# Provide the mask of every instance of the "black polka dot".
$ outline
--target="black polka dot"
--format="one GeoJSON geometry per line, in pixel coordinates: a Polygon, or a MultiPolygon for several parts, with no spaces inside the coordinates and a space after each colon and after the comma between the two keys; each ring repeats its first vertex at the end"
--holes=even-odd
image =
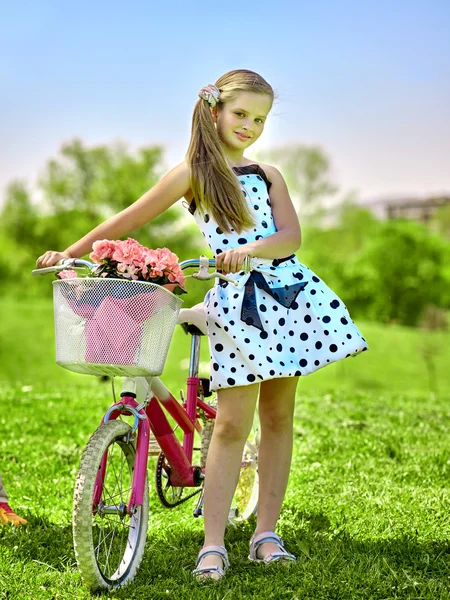
{"type": "Polygon", "coordinates": [[[322,347],[322,342],[318,341],[315,344],[315,348],[317,349],[321,349],[322,347]]]}
{"type": "Polygon", "coordinates": [[[277,344],[276,348],[278,352],[280,352],[284,349],[283,348],[281,344],[277,344]]]}
{"type": "Polygon", "coordinates": [[[299,363],[301,367],[304,367],[308,365],[306,364],[308,364],[306,359],[301,359],[299,363]]]}
{"type": "Polygon", "coordinates": [[[308,338],[309,337],[307,333],[306,332],[302,332],[304,333],[301,333],[300,338],[302,341],[306,341],[308,338]]]}
{"type": "Polygon", "coordinates": [[[256,378],[255,377],[253,374],[249,374],[248,376],[247,374],[247,380],[250,382],[254,382],[256,378]]]}
{"type": "Polygon", "coordinates": [[[338,348],[335,344],[331,344],[329,347],[329,350],[334,353],[338,350],[338,348]]]}
{"type": "Polygon", "coordinates": [[[322,320],[323,320],[324,323],[329,323],[331,320],[332,319],[328,316],[324,316],[322,320]]]}
{"type": "Polygon", "coordinates": [[[227,383],[230,385],[235,385],[235,380],[233,378],[229,377],[228,379],[227,377],[227,383]]]}
{"type": "Polygon", "coordinates": [[[217,371],[219,370],[219,366],[218,364],[214,362],[213,364],[213,368],[216,372],[217,371]]]}
{"type": "Polygon", "coordinates": [[[210,218],[209,214],[205,214],[204,217],[204,222],[208,223],[210,219],[210,218]]]}
{"type": "Polygon", "coordinates": [[[247,243],[247,239],[242,237],[241,236],[238,240],[238,243],[241,244],[245,244],[247,243]]]}
{"type": "Polygon", "coordinates": [[[215,345],[215,349],[218,353],[219,352],[223,351],[223,345],[219,343],[215,345]]]}
{"type": "Polygon", "coordinates": [[[260,332],[260,338],[263,339],[267,339],[268,335],[269,334],[265,331],[261,331],[263,332],[260,332]]]}
{"type": "Polygon", "coordinates": [[[310,323],[311,321],[312,320],[310,315],[305,315],[304,320],[306,323],[310,323]]]}
{"type": "Polygon", "coordinates": [[[270,370],[269,373],[272,377],[273,376],[275,375],[275,371],[274,370],[270,370]]]}
{"type": "Polygon", "coordinates": [[[339,307],[340,306],[340,302],[336,299],[334,300],[330,303],[330,306],[335,309],[339,307]]]}

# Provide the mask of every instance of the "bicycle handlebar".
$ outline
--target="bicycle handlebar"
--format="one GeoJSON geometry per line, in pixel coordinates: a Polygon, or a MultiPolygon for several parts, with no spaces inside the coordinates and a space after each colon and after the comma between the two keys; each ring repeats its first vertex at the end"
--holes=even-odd
{"type": "Polygon", "coordinates": [[[70,268],[80,268],[87,267],[93,270],[96,266],[96,264],[82,259],[71,258],[69,259],[64,259],[55,264],[54,266],[37,269],[32,270],[32,275],[44,275],[49,273],[58,272],[70,268]]]}
{"type": "MultiPolygon", "coordinates": [[[[190,268],[199,268],[198,272],[192,274],[191,277],[201,280],[211,279],[216,277],[235,284],[234,280],[216,271],[211,273],[208,270],[216,266],[216,260],[208,258],[202,255],[199,259],[189,259],[181,262],[180,266],[182,270],[190,268]]],[[[94,270],[97,264],[82,259],[74,258],[60,260],[55,266],[32,270],[32,275],[43,275],[60,271],[71,268],[79,269],[85,267],[94,270]]],[[[247,272],[250,268],[250,264],[246,264],[243,271],[247,272]]]]}

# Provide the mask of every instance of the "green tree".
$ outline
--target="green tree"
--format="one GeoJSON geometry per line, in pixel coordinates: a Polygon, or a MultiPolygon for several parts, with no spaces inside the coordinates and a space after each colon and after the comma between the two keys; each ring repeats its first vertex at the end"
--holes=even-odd
{"type": "MultiPolygon", "coordinates": [[[[38,183],[39,202],[33,202],[31,195],[24,183],[14,182],[8,187],[5,201],[1,214],[1,230],[6,260],[12,266],[8,267],[8,277],[23,288],[29,289],[37,285],[30,282],[29,273],[37,257],[48,249],[62,250],[107,218],[131,204],[158,181],[163,173],[161,147],[145,147],[132,154],[123,143],[109,146],[104,145],[88,148],[80,140],[76,139],[62,146],[60,156],[48,162],[38,183]]],[[[167,246],[182,259],[197,255],[206,248],[196,226],[178,203],[150,223],[129,234],[143,244],[153,248],[167,246]]]]}
{"type": "Polygon", "coordinates": [[[310,221],[319,219],[323,217],[324,205],[325,201],[336,195],[338,188],[331,180],[330,171],[330,160],[323,150],[317,146],[309,146],[295,144],[271,149],[258,154],[261,161],[269,163],[279,168],[285,179],[298,213],[310,221]]]}
{"type": "Polygon", "coordinates": [[[395,322],[416,327],[426,306],[430,304],[441,308],[449,308],[448,289],[450,285],[450,274],[447,267],[450,257],[450,246],[446,240],[439,236],[431,234],[426,227],[419,223],[398,220],[386,222],[369,238],[362,252],[344,264],[342,276],[346,291],[346,297],[355,314],[384,322],[395,322]]]}

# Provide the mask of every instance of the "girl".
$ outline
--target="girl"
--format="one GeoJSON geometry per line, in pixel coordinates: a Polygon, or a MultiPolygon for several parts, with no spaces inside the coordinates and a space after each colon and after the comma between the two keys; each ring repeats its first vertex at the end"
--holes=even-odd
{"type": "Polygon", "coordinates": [[[351,319],[341,300],[311,271],[297,260],[295,253],[301,245],[300,226],[283,177],[274,167],[248,160],[243,154],[262,134],[274,97],[273,89],[260,75],[247,70],[234,70],[200,90],[193,116],[191,140],[185,161],[166,174],[160,182],[129,207],[97,227],[63,252],[48,251],[36,261],[40,267],[51,266],[62,258],[83,256],[91,250],[93,242],[103,238],[116,239],[152,220],[182,197],[188,201],[189,208],[216,257],[217,267],[238,282],[238,288],[221,281],[205,297],[205,316],[207,321],[211,355],[211,387],[218,394],[218,413],[207,459],[205,486],[205,541],[198,557],[194,576],[220,579],[229,566],[224,537],[229,510],[238,478],[243,448],[251,427],[258,395],[261,432],[259,455],[260,492],[256,530],[250,541],[250,560],[265,563],[295,561],[295,557],[284,549],[283,541],[274,533],[288,481],[292,448],[294,402],[298,378],[335,361],[368,349],[365,341],[351,319]],[[246,274],[241,269],[250,261],[252,271],[246,274]]]}

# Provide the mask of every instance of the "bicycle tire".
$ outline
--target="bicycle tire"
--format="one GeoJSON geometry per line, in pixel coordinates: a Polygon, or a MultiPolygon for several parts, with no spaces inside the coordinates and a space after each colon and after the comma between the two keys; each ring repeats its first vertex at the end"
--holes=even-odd
{"type": "Polygon", "coordinates": [[[228,524],[235,525],[250,518],[257,513],[259,487],[258,460],[260,433],[260,428],[258,415],[256,411],[252,429],[246,441],[243,452],[241,468],[237,485],[232,501],[229,514],[228,524]]]}
{"type": "Polygon", "coordinates": [[[129,516],[126,509],[128,504],[135,459],[135,444],[130,438],[131,426],[123,421],[115,420],[106,422],[99,426],[90,439],[82,456],[75,487],[73,511],[73,534],[75,554],[84,584],[92,591],[117,589],[131,582],[135,576],[143,556],[146,540],[149,507],[148,484],[146,477],[143,506],[136,507],[136,512],[129,516]],[[106,451],[108,456],[101,502],[93,511],[93,497],[95,483],[100,463],[106,451]],[[121,468],[115,472],[117,459],[121,468]],[[126,487],[122,488],[124,482],[126,487]]]}

